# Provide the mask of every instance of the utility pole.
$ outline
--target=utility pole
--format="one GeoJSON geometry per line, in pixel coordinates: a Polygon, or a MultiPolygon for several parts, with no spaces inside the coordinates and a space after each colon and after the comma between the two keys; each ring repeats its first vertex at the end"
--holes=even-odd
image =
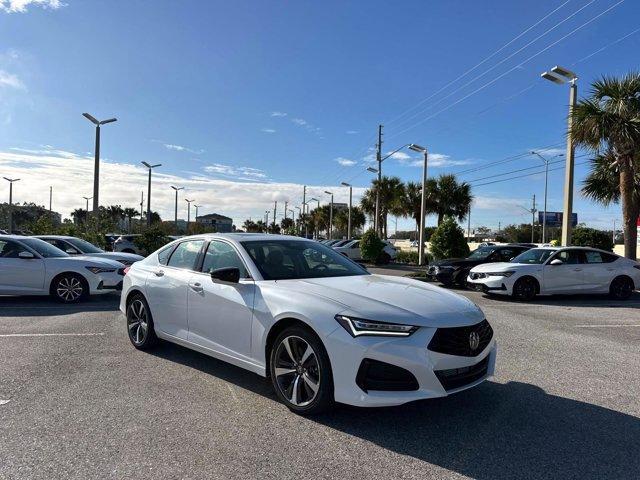
{"type": "Polygon", "coordinates": [[[50,186],[49,190],[49,210],[51,213],[52,209],[52,186],[50,186]]]}
{"type": "Polygon", "coordinates": [[[12,235],[13,229],[13,208],[12,199],[13,183],[18,181],[21,179],[11,179],[6,177],[2,177],[10,183],[9,199],[9,228],[8,233],[12,235]]]}
{"type": "Polygon", "coordinates": [[[331,196],[330,210],[329,224],[328,229],[328,235],[329,239],[333,239],[332,238],[333,229],[332,231],[333,223],[332,225],[333,218],[333,201],[334,197],[332,192],[326,191],[325,190],[325,194],[327,194],[331,196]]]}
{"type": "Polygon", "coordinates": [[[187,226],[186,231],[187,235],[189,234],[190,218],[190,207],[191,203],[195,200],[191,199],[186,199],[185,197],[185,201],[186,201],[188,205],[188,209],[187,226]]]}
{"type": "Polygon", "coordinates": [[[532,228],[531,243],[534,243],[535,225],[535,215],[537,211],[536,206],[536,199],[535,194],[533,195],[531,212],[532,214],[532,228]]]}
{"type": "Polygon", "coordinates": [[[287,219],[287,215],[288,201],[285,201],[284,206],[284,219],[287,219]]]}
{"type": "Polygon", "coordinates": [[[140,211],[141,223],[144,216],[143,206],[144,204],[144,191],[141,191],[141,198],[140,207],[140,211]]]}
{"type": "Polygon", "coordinates": [[[176,235],[178,234],[178,192],[183,189],[185,188],[183,187],[177,187],[172,185],[171,188],[175,190],[175,210],[174,219],[176,235]]]}
{"type": "MultiPolygon", "coordinates": [[[[274,202],[273,217],[273,221],[274,225],[276,224],[277,206],[277,201],[274,202]]],[[[274,229],[275,231],[275,228],[274,229]]]]}
{"type": "Polygon", "coordinates": [[[305,212],[306,206],[306,186],[307,185],[303,186],[303,197],[302,208],[303,206],[302,215],[302,220],[304,224],[305,232],[305,238],[308,238],[308,228],[306,220],[306,216],[305,212]]]}
{"type": "Polygon", "coordinates": [[[376,158],[378,166],[377,170],[378,182],[376,189],[376,200],[375,209],[374,226],[374,230],[382,237],[380,215],[380,187],[382,175],[381,169],[382,161],[382,154],[381,154],[383,130],[383,125],[378,125],[378,141],[376,145],[376,158]]]}
{"type": "Polygon", "coordinates": [[[471,203],[469,206],[468,213],[468,217],[467,236],[467,242],[471,241],[470,240],[471,226],[471,203]]]}
{"type": "Polygon", "coordinates": [[[269,210],[266,210],[265,213],[265,217],[266,233],[269,233],[269,210]]]}

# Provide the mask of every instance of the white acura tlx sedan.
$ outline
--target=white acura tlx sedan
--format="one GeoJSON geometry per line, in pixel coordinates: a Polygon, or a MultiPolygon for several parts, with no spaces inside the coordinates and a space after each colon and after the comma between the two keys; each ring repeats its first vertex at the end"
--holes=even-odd
{"type": "Polygon", "coordinates": [[[358,406],[391,406],[425,398],[441,397],[479,384],[494,373],[496,352],[493,330],[478,307],[463,296],[412,279],[371,274],[351,260],[318,242],[288,236],[253,234],[210,234],[181,238],[129,267],[124,279],[120,308],[126,316],[129,339],[137,349],[151,348],[159,338],[188,347],[270,378],[278,397],[293,411],[304,414],[318,413],[338,402],[358,406]]]}

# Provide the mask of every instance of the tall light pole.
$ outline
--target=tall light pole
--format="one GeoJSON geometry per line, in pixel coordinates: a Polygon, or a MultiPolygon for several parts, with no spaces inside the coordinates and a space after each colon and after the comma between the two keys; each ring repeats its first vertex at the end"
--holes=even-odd
{"type": "Polygon", "coordinates": [[[9,195],[9,213],[8,215],[9,219],[9,224],[8,233],[11,234],[13,230],[13,210],[12,197],[13,183],[18,181],[21,179],[11,179],[6,177],[2,177],[10,183],[9,195]]]}
{"type": "Polygon", "coordinates": [[[377,176],[378,184],[376,190],[375,217],[374,215],[374,230],[381,235],[380,220],[379,216],[380,212],[380,187],[382,175],[382,162],[383,160],[381,156],[382,138],[382,133],[383,125],[378,125],[378,141],[376,145],[377,176]]]}
{"type": "Polygon", "coordinates": [[[144,191],[141,191],[141,198],[140,207],[140,211],[141,223],[144,215],[143,207],[144,203],[144,191]]]}
{"type": "Polygon", "coordinates": [[[188,209],[187,224],[186,231],[187,235],[189,234],[190,216],[190,209],[191,203],[195,201],[196,200],[190,199],[186,199],[185,197],[185,201],[186,201],[188,205],[188,209]]]}
{"type": "MultiPolygon", "coordinates": [[[[538,156],[545,164],[545,177],[544,200],[544,210],[542,236],[541,243],[546,243],[546,229],[547,207],[547,201],[548,179],[548,171],[550,159],[545,157],[536,151],[532,151],[531,153],[538,156]]],[[[563,154],[557,154],[554,158],[563,156],[563,154]]]]}
{"type": "Polygon", "coordinates": [[[88,113],[81,114],[96,126],[95,145],[94,174],[93,199],[93,214],[97,217],[99,209],[99,178],[100,156],[100,126],[106,124],[116,122],[117,118],[111,118],[106,120],[100,121],[88,113]]]}
{"type": "Polygon", "coordinates": [[[428,154],[427,148],[414,144],[410,144],[409,149],[413,151],[423,153],[423,165],[422,186],[421,197],[420,224],[419,238],[418,263],[419,267],[424,264],[424,250],[425,248],[424,241],[426,214],[426,184],[427,176],[428,154]]]}
{"type": "Polygon", "coordinates": [[[303,186],[303,197],[302,204],[303,208],[302,213],[302,217],[301,217],[304,224],[305,232],[305,238],[309,237],[308,236],[308,228],[306,220],[306,214],[304,210],[305,209],[307,204],[306,201],[306,186],[307,185],[303,186]]]}
{"type": "Polygon", "coordinates": [[[266,210],[265,213],[265,219],[266,233],[269,233],[269,215],[270,211],[268,210],[266,210]]]}
{"type": "MultiPolygon", "coordinates": [[[[276,223],[277,205],[277,201],[274,202],[273,217],[273,224],[275,225],[276,223]]],[[[275,226],[274,228],[275,231],[275,226]]]]}
{"type": "Polygon", "coordinates": [[[89,229],[88,228],[89,210],[89,203],[88,203],[92,198],[93,197],[89,197],[83,196],[86,202],[86,207],[85,226],[85,230],[89,229]]]}
{"type": "Polygon", "coordinates": [[[349,187],[349,199],[348,220],[348,226],[347,239],[351,239],[352,238],[351,233],[352,235],[352,185],[345,182],[341,182],[341,186],[349,187]]]}
{"type": "Polygon", "coordinates": [[[201,206],[202,208],[202,205],[198,205],[194,204],[195,212],[195,221],[197,225],[198,219],[198,211],[201,206]]]}
{"type": "MultiPolygon", "coordinates": [[[[161,166],[161,164],[156,164],[152,165],[144,161],[140,163],[142,163],[148,170],[148,181],[147,204],[147,226],[151,226],[151,179],[152,169],[161,166]]],[[[94,200],[94,206],[95,204],[95,198],[94,200]]]]}
{"type": "MultiPolygon", "coordinates": [[[[301,207],[295,206],[295,210],[296,208],[299,212],[298,216],[299,218],[299,222],[302,217],[302,211],[301,207]]],[[[295,230],[298,235],[300,234],[300,230],[296,224],[295,226],[295,215],[294,218],[294,224],[295,230]]],[[[304,209],[304,205],[303,203],[303,207],[304,209]]]]}
{"type": "MultiPolygon", "coordinates": [[[[319,200],[314,197],[315,198],[311,198],[307,201],[307,205],[308,204],[313,201],[316,201],[318,209],[319,209],[320,204],[319,200]]],[[[310,205],[308,205],[308,212],[310,215],[310,205]]],[[[317,237],[316,231],[317,232],[317,227],[316,229],[315,233],[314,231],[314,236],[317,237]]],[[[317,226],[316,224],[316,228],[317,226]]]]}
{"type": "Polygon", "coordinates": [[[562,234],[561,245],[566,246],[571,245],[572,228],[573,198],[574,168],[574,156],[575,150],[572,137],[573,123],[573,110],[575,106],[577,98],[577,76],[574,72],[559,66],[554,66],[551,70],[542,73],[541,77],[557,84],[564,84],[568,82],[570,85],[569,108],[567,139],[564,192],[562,234]]]}
{"type": "Polygon", "coordinates": [[[93,197],[88,197],[84,196],[81,198],[85,199],[86,203],[86,208],[87,216],[88,218],[89,210],[88,203],[92,198],[93,197]]]}
{"type": "Polygon", "coordinates": [[[51,213],[52,209],[52,186],[50,186],[49,191],[49,210],[51,213]]]}
{"type": "Polygon", "coordinates": [[[332,239],[333,227],[332,220],[333,222],[333,201],[334,197],[332,192],[328,191],[325,191],[324,193],[331,196],[330,211],[329,224],[328,233],[329,239],[332,239]]]}
{"type": "Polygon", "coordinates": [[[177,187],[172,185],[171,188],[174,189],[175,193],[175,212],[174,219],[176,234],[178,234],[178,193],[179,191],[184,189],[184,187],[177,187]]]}

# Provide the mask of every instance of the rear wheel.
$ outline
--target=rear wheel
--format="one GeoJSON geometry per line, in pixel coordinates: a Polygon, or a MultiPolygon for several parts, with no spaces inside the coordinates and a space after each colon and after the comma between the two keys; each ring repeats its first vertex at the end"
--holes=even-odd
{"type": "Polygon", "coordinates": [[[609,293],[611,298],[618,300],[625,300],[629,299],[632,294],[634,288],[633,281],[628,277],[624,276],[620,276],[615,278],[612,282],[610,286],[609,293]]]}
{"type": "Polygon", "coordinates": [[[305,328],[296,326],[285,329],[277,338],[270,353],[270,374],[272,383],[279,399],[291,410],[300,414],[307,415],[318,414],[332,407],[333,403],[333,384],[330,363],[327,353],[319,338],[312,332],[305,328]]]}
{"type": "Polygon", "coordinates": [[[537,282],[534,278],[530,277],[523,277],[516,281],[513,287],[513,297],[519,300],[526,301],[530,301],[534,299],[536,295],[538,288],[537,282]]]}
{"type": "Polygon", "coordinates": [[[135,294],[130,300],[127,309],[127,329],[129,338],[134,347],[141,350],[149,349],[153,347],[157,344],[158,340],[154,330],[153,321],[147,302],[141,294],[135,294]]]}
{"type": "Polygon", "coordinates": [[[68,273],[56,277],[52,283],[50,291],[53,296],[59,301],[65,303],[75,303],[85,298],[89,295],[89,288],[85,279],[78,274],[68,273]]]}

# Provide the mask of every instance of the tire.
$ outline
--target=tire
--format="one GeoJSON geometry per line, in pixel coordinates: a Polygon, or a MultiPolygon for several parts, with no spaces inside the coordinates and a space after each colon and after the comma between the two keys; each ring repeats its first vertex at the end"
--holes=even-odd
{"type": "Polygon", "coordinates": [[[633,282],[629,277],[623,276],[617,276],[611,283],[609,290],[609,295],[612,299],[621,300],[628,300],[633,292],[634,286],[633,282]]]}
{"type": "Polygon", "coordinates": [[[537,293],[538,289],[538,284],[536,280],[532,277],[526,276],[528,277],[523,277],[516,281],[513,287],[512,296],[517,299],[523,301],[530,301],[534,299],[537,293]]]}
{"type": "Polygon", "coordinates": [[[158,339],[155,333],[152,316],[147,302],[142,294],[137,293],[132,296],[127,304],[126,316],[127,322],[127,330],[128,336],[132,344],[136,349],[143,350],[150,349],[157,345],[158,339]]]}
{"type": "Polygon", "coordinates": [[[470,270],[464,270],[460,272],[459,272],[457,276],[455,281],[455,285],[460,288],[467,288],[466,285],[467,278],[469,274],[470,270]]]}
{"type": "Polygon", "coordinates": [[[87,298],[89,295],[89,287],[87,281],[81,275],[73,273],[66,273],[55,277],[50,286],[50,293],[57,301],[64,303],[76,303],[87,298]]]}
{"type": "Polygon", "coordinates": [[[299,326],[294,326],[286,329],[278,335],[269,353],[270,359],[270,378],[275,391],[279,399],[292,411],[301,415],[315,415],[331,409],[334,403],[332,371],[328,355],[321,341],[316,334],[306,328],[299,326]]]}

